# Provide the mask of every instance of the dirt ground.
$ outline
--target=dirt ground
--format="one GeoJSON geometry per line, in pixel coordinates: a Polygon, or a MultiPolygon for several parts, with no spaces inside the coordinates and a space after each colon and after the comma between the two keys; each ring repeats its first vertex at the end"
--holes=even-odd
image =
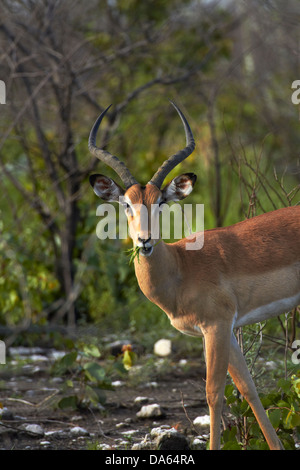
{"type": "Polygon", "coordinates": [[[153,377],[153,381],[133,386],[124,384],[106,392],[107,400],[103,410],[90,409],[75,411],[71,409],[59,410],[53,406],[60,384],[48,373],[48,369],[42,361],[27,363],[16,373],[14,369],[1,365],[0,378],[0,398],[2,413],[0,432],[0,450],[38,450],[45,449],[49,450],[108,449],[130,450],[133,444],[140,442],[151,429],[157,426],[168,425],[175,427],[184,434],[194,433],[192,423],[194,417],[207,414],[205,395],[204,371],[199,360],[191,359],[184,368],[173,363],[172,371],[153,377]],[[134,403],[135,398],[139,396],[147,397],[150,403],[156,403],[160,405],[164,413],[163,417],[142,419],[135,416],[142,406],[134,403]],[[38,425],[33,428],[27,425],[38,425]]]}

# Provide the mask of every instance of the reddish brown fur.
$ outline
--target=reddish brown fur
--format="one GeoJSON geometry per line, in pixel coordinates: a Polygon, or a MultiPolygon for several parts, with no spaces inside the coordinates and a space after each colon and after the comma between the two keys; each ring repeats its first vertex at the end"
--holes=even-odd
{"type": "MultiPolygon", "coordinates": [[[[282,446],[261,404],[251,377],[232,331],[234,326],[261,321],[284,312],[300,303],[300,206],[282,209],[255,217],[232,226],[204,231],[204,247],[197,251],[186,251],[188,241],[184,239],[172,244],[167,244],[162,241],[152,240],[154,247],[152,254],[148,257],[140,256],[139,261],[135,258],[135,268],[137,279],[141,289],[148,298],[163,309],[169,317],[173,326],[183,332],[194,335],[202,332],[205,338],[207,374],[206,389],[211,421],[210,448],[217,449],[220,445],[220,423],[226,374],[228,369],[242,394],[250,404],[271,449],[281,449],[282,446]]],[[[151,204],[155,204],[163,193],[154,186],[148,184],[144,190],[138,185],[132,186],[126,193],[133,204],[145,204],[151,213],[151,204]]],[[[151,235],[151,226],[144,239],[151,235]]],[[[135,222],[139,223],[137,213],[135,222]]]]}
{"type": "MultiPolygon", "coordinates": [[[[184,239],[172,244],[159,243],[149,258],[143,258],[135,265],[138,282],[145,295],[152,301],[160,306],[169,316],[173,324],[178,328],[180,322],[188,323],[191,316],[191,327],[207,322],[214,311],[214,305],[218,303],[217,299],[224,304],[223,315],[232,319],[237,309],[242,308],[244,314],[247,308],[252,309],[284,297],[290,297],[300,292],[300,206],[295,206],[264,214],[228,227],[214,229],[205,231],[203,249],[196,251],[188,251],[184,248],[188,240],[184,239]],[[290,272],[285,280],[283,271],[290,272]]],[[[155,203],[161,192],[155,187],[148,184],[143,192],[136,184],[126,192],[133,203],[144,203],[150,211],[150,205],[155,203]]]]}

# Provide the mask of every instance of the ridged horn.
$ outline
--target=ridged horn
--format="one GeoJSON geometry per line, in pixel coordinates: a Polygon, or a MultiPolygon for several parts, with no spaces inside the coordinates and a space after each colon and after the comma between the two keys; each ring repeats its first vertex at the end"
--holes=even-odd
{"type": "Polygon", "coordinates": [[[96,139],[98,130],[103,118],[111,106],[111,105],[105,109],[97,119],[94,124],[92,128],[89,136],[88,145],[89,150],[91,154],[113,169],[119,176],[127,189],[133,185],[138,183],[123,162],[121,161],[115,156],[111,154],[107,151],[96,146],[96,139]]]}
{"type": "Polygon", "coordinates": [[[186,147],[170,157],[161,165],[149,182],[151,184],[156,185],[160,189],[163,182],[166,177],[171,171],[174,168],[185,159],[194,151],[195,147],[195,141],[192,132],[188,123],[183,113],[174,102],[170,101],[174,108],[175,108],[181,119],[184,127],[186,138],[186,147]]]}

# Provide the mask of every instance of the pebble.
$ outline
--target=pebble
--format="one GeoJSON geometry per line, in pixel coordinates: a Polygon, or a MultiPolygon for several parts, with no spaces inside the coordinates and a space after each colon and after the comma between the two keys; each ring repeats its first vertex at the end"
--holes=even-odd
{"type": "Polygon", "coordinates": [[[81,436],[85,436],[89,435],[89,432],[84,428],[77,426],[70,429],[71,436],[72,435],[77,437],[81,436]]]}
{"type": "Polygon", "coordinates": [[[193,423],[195,427],[199,433],[202,431],[208,430],[210,426],[210,417],[209,415],[205,415],[203,416],[199,416],[194,419],[193,423]]]}
{"type": "Polygon", "coordinates": [[[164,413],[161,408],[159,404],[151,404],[149,405],[143,405],[141,409],[136,415],[139,418],[143,418],[143,419],[147,418],[160,417],[164,416],[164,413]]]}
{"type": "Polygon", "coordinates": [[[139,396],[134,399],[134,404],[137,405],[144,405],[148,403],[149,402],[149,398],[148,397],[140,396],[139,396]]]}
{"type": "Polygon", "coordinates": [[[67,438],[68,437],[68,433],[63,430],[55,430],[53,431],[49,431],[45,432],[45,437],[59,439],[67,438]]]}
{"type": "Polygon", "coordinates": [[[51,445],[50,441],[42,441],[41,440],[40,445],[44,446],[51,445]]]}
{"type": "Polygon", "coordinates": [[[181,359],[179,362],[179,366],[186,366],[188,363],[187,359],[181,359]]]}
{"type": "Polygon", "coordinates": [[[116,426],[117,429],[127,427],[129,427],[129,423],[121,422],[119,423],[117,423],[116,426]]]}
{"type": "Polygon", "coordinates": [[[124,385],[124,382],[119,380],[115,381],[113,381],[112,384],[112,386],[118,388],[116,387],[120,387],[124,385]]]}
{"type": "Polygon", "coordinates": [[[122,431],[121,434],[125,436],[131,436],[138,433],[139,431],[135,429],[136,430],[132,430],[122,431]]]}
{"type": "Polygon", "coordinates": [[[39,437],[44,436],[44,430],[40,425],[36,424],[23,424],[21,427],[21,429],[31,434],[36,435],[36,437],[39,437]]]}
{"type": "Polygon", "coordinates": [[[172,433],[172,430],[176,432],[175,428],[171,428],[171,426],[166,424],[158,427],[153,428],[150,432],[150,436],[153,438],[155,438],[159,436],[166,431],[171,431],[172,433]]]}
{"type": "Polygon", "coordinates": [[[150,433],[146,435],[144,439],[139,443],[137,443],[132,446],[132,450],[177,450],[190,450],[190,448],[187,439],[179,432],[174,428],[167,425],[164,425],[159,427],[153,428],[150,433]]]}
{"type": "Polygon", "coordinates": [[[192,445],[193,450],[206,450],[206,441],[202,439],[200,438],[202,437],[198,437],[193,440],[192,445]]]}
{"type": "Polygon", "coordinates": [[[170,340],[166,339],[159,339],[154,345],[154,352],[157,356],[162,357],[166,357],[170,355],[172,351],[172,344],[170,340]]]}
{"type": "Polygon", "coordinates": [[[150,382],[145,383],[145,388],[156,388],[158,387],[158,383],[154,381],[150,382]]]}

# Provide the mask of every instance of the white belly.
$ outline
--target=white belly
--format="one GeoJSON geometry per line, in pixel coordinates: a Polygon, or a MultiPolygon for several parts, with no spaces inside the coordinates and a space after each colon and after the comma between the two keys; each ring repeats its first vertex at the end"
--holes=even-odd
{"type": "Polygon", "coordinates": [[[248,312],[240,318],[238,314],[234,324],[234,328],[266,320],[266,319],[288,312],[300,304],[300,292],[296,295],[288,298],[284,298],[270,303],[259,307],[248,312]]]}

